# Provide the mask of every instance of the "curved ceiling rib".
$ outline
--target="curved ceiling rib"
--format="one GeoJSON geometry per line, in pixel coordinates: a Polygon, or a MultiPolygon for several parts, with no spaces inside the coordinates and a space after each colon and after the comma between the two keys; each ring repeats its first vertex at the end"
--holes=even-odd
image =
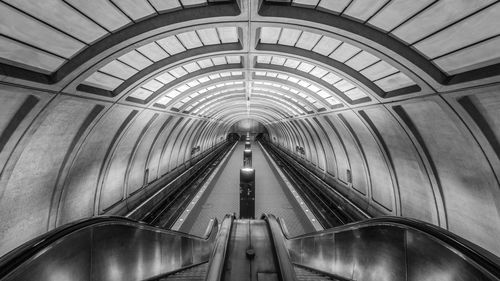
{"type": "Polygon", "coordinates": [[[139,79],[161,69],[163,67],[178,63],[191,58],[212,53],[217,54],[225,54],[242,49],[241,44],[239,42],[238,27],[233,26],[211,27],[202,26],[190,30],[163,37],[152,42],[139,46],[111,61],[93,72],[82,83],[89,91],[92,87],[104,89],[111,92],[110,96],[115,96],[139,79]]]}
{"type": "MultiPolygon", "coordinates": [[[[318,62],[336,70],[335,74],[351,83],[363,84],[382,97],[396,95],[394,91],[399,90],[397,94],[403,94],[420,90],[414,81],[418,79],[413,73],[397,62],[389,58],[380,58],[367,46],[358,44],[359,48],[341,39],[334,38],[335,34],[304,28],[299,29],[295,26],[284,25],[286,26],[262,26],[258,31],[260,35],[259,42],[255,48],[279,57],[271,64],[279,64],[280,54],[292,55],[318,62]]],[[[296,64],[283,62],[286,66],[323,76],[329,74],[319,66],[315,68],[301,67],[296,64]]]]}
{"type": "Polygon", "coordinates": [[[498,50],[493,46],[498,46],[500,39],[498,30],[492,23],[500,14],[500,4],[496,1],[416,1],[412,2],[398,1],[379,1],[372,3],[365,1],[344,1],[340,2],[317,0],[266,0],[259,9],[259,15],[272,21],[280,23],[304,24],[321,29],[329,29],[342,36],[359,40],[389,55],[393,54],[398,56],[403,64],[411,66],[413,71],[436,89],[443,85],[450,85],[499,75],[498,60],[498,50]],[[461,36],[468,33],[471,36],[461,36]]]}
{"type": "Polygon", "coordinates": [[[465,79],[459,75],[480,70],[498,59],[492,58],[491,45],[498,40],[499,32],[483,24],[498,13],[500,4],[489,1],[456,4],[463,10],[447,10],[447,1],[402,4],[397,1],[380,1],[370,7],[360,1],[340,3],[317,0],[265,0],[260,3],[231,1],[174,1],[167,3],[131,4],[100,1],[100,5],[72,0],[62,4],[52,0],[48,6],[26,1],[4,1],[0,6],[0,14],[5,14],[4,24],[18,22],[12,15],[17,15],[24,20],[23,33],[3,28],[1,40],[5,41],[3,48],[19,48],[27,57],[4,57],[3,69],[8,75],[42,83],[58,83],[67,91],[75,90],[80,95],[96,94],[121,103],[195,115],[224,101],[223,96],[245,95],[242,104],[251,108],[257,99],[277,102],[294,116],[374,104],[433,92],[439,83],[445,86],[465,79]],[[451,38],[460,27],[471,31],[471,38],[451,38]],[[430,26],[424,19],[432,14],[437,24],[430,26]],[[466,56],[458,66],[458,55],[466,56]],[[483,27],[472,32],[473,24],[483,27]],[[113,17],[102,18],[103,12],[113,17]],[[482,56],[469,57],[482,51],[482,56]],[[54,10],[62,15],[54,18],[54,10]],[[459,19],[451,23],[449,16],[459,19]],[[35,31],[47,37],[42,39],[35,31]]]}
{"type": "Polygon", "coordinates": [[[213,22],[222,18],[233,19],[238,17],[241,11],[235,1],[196,1],[197,5],[185,4],[181,1],[156,1],[149,3],[142,1],[137,3],[104,1],[58,1],[45,2],[21,1],[6,1],[0,4],[0,13],[2,17],[2,36],[0,36],[4,56],[9,62],[1,66],[13,77],[30,80],[38,83],[51,84],[59,83],[58,89],[78,76],[84,68],[96,63],[122,48],[124,44],[133,44],[169,30],[173,27],[180,28],[186,23],[200,24],[213,22]],[[8,26],[18,26],[13,30],[8,26]]]}

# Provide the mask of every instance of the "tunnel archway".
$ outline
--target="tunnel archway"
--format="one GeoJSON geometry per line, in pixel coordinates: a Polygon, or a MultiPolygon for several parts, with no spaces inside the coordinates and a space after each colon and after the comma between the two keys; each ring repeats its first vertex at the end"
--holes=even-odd
{"type": "Polygon", "coordinates": [[[373,216],[392,215],[416,218],[446,228],[498,254],[500,249],[495,237],[500,233],[500,148],[499,103],[500,60],[498,23],[500,3],[493,1],[377,1],[368,7],[366,1],[295,0],[291,1],[139,1],[132,3],[107,0],[94,1],[5,1],[0,4],[0,216],[0,255],[35,236],[62,224],[121,208],[126,200],[189,163],[193,146],[203,152],[221,144],[238,124],[250,118],[262,125],[256,134],[264,134],[272,145],[294,155],[297,145],[304,148],[303,164],[373,216]]]}

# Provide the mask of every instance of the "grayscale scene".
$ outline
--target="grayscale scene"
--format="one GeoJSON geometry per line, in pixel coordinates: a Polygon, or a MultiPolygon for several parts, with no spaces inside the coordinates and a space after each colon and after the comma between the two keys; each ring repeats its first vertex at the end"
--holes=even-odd
{"type": "Polygon", "coordinates": [[[0,281],[458,281],[500,281],[500,1],[494,0],[0,0],[0,281]]]}

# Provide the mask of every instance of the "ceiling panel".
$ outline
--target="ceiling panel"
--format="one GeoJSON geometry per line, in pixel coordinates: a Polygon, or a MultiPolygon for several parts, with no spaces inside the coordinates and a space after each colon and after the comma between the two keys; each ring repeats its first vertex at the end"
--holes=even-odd
{"type": "Polygon", "coordinates": [[[301,31],[300,30],[284,28],[281,33],[280,37],[278,41],[278,44],[286,45],[290,46],[294,46],[298,39],[301,33],[301,31]]]}
{"type": "Polygon", "coordinates": [[[229,64],[237,64],[241,63],[241,57],[239,56],[226,56],[226,58],[229,64]]]}
{"type": "Polygon", "coordinates": [[[325,10],[336,14],[340,14],[349,4],[352,0],[321,0],[317,8],[321,10],[325,10]]]}
{"type": "Polygon", "coordinates": [[[323,36],[312,50],[313,51],[322,55],[327,56],[335,50],[342,42],[336,39],[324,36],[323,36]]]}
{"type": "Polygon", "coordinates": [[[260,42],[266,44],[277,44],[281,30],[281,28],[271,27],[262,27],[261,30],[260,38],[260,42]]]}
{"type": "Polygon", "coordinates": [[[235,27],[218,27],[217,30],[218,33],[221,41],[223,42],[221,43],[235,43],[239,41],[238,36],[238,29],[235,27]]]}
{"type": "Polygon", "coordinates": [[[157,11],[162,12],[167,12],[169,11],[181,9],[182,7],[179,1],[177,0],[171,0],[167,1],[163,0],[149,0],[149,1],[154,7],[157,11]]]}
{"type": "Polygon", "coordinates": [[[500,36],[490,39],[468,48],[463,49],[433,61],[436,65],[442,69],[447,73],[451,75],[464,71],[499,63],[500,51],[500,36]]]}
{"type": "Polygon", "coordinates": [[[387,31],[391,30],[415,14],[416,14],[422,10],[428,5],[436,0],[393,0],[388,4],[380,11],[369,20],[368,23],[381,29],[387,31]]]}
{"type": "Polygon", "coordinates": [[[469,0],[442,0],[435,3],[422,12],[399,27],[395,29],[392,33],[404,41],[411,44],[420,39],[468,15],[495,1],[492,0],[471,1],[469,0]]]}
{"type": "Polygon", "coordinates": [[[358,71],[380,60],[380,59],[365,51],[362,51],[347,61],[346,60],[345,64],[358,71]]]}
{"type": "Polygon", "coordinates": [[[119,78],[125,80],[129,78],[138,72],[137,70],[117,60],[114,60],[109,63],[100,69],[101,72],[107,73],[119,78]]]}
{"type": "Polygon", "coordinates": [[[119,86],[123,81],[124,80],[119,79],[103,73],[99,72],[95,72],[90,76],[86,79],[84,83],[93,86],[101,88],[112,91],[113,90],[119,86]]]}
{"type": "Polygon", "coordinates": [[[118,58],[118,60],[119,60],[139,70],[143,69],[152,64],[152,62],[143,55],[138,52],[134,50],[118,58]]]}
{"type": "Polygon", "coordinates": [[[500,25],[494,24],[500,17],[500,3],[489,7],[437,33],[414,45],[414,47],[431,59],[456,50],[482,40],[498,35],[500,32],[500,25]]]}
{"type": "Polygon", "coordinates": [[[151,60],[155,62],[159,61],[168,57],[169,55],[155,42],[153,42],[146,45],[142,46],[136,49],[141,53],[151,60]]]}
{"type": "Polygon", "coordinates": [[[329,98],[326,99],[326,100],[329,104],[333,106],[333,105],[337,105],[342,103],[338,100],[332,97],[329,98]]]}
{"type": "Polygon", "coordinates": [[[357,100],[368,96],[360,89],[358,88],[354,88],[350,90],[349,90],[344,93],[345,94],[352,100],[357,100]]]}
{"type": "Polygon", "coordinates": [[[162,96],[162,97],[157,100],[156,100],[155,104],[164,105],[168,104],[171,100],[172,99],[166,96],[162,96]]]}
{"type": "Polygon", "coordinates": [[[18,42],[2,36],[0,36],[0,57],[4,58],[11,61],[29,66],[34,67],[41,70],[45,73],[49,74],[57,70],[66,60],[18,42]]]}
{"type": "Polygon", "coordinates": [[[175,80],[175,77],[171,75],[167,72],[164,73],[156,77],[155,79],[165,84],[167,84],[175,80]]]}
{"type": "Polygon", "coordinates": [[[181,33],[177,35],[178,38],[184,46],[188,49],[196,48],[199,47],[203,46],[203,45],[199,37],[196,33],[195,31],[191,31],[187,32],[181,33]]]}
{"type": "Polygon", "coordinates": [[[201,60],[197,61],[197,63],[201,66],[199,67],[205,68],[214,66],[213,62],[209,59],[205,59],[201,60]]]}
{"type": "Polygon", "coordinates": [[[327,74],[328,72],[328,71],[324,69],[319,67],[315,67],[310,73],[310,74],[319,78],[321,78],[327,74]]]}
{"type": "Polygon", "coordinates": [[[367,20],[385,4],[389,0],[372,0],[368,1],[364,0],[354,0],[342,14],[351,17],[355,19],[363,22],[367,20]]]}
{"type": "Polygon", "coordinates": [[[299,66],[298,65],[297,69],[304,72],[308,72],[307,73],[311,71],[314,67],[314,65],[304,62],[301,62],[299,66]]]}
{"type": "Polygon", "coordinates": [[[391,74],[399,71],[384,61],[381,61],[371,66],[366,68],[360,72],[362,74],[372,81],[391,74]]]}
{"type": "Polygon", "coordinates": [[[330,84],[333,84],[337,82],[342,79],[340,77],[332,73],[329,73],[323,77],[322,76],[322,80],[323,80],[330,84]]]}
{"type": "Polygon", "coordinates": [[[176,67],[178,68],[175,68],[169,71],[170,74],[177,78],[181,77],[189,73],[181,67],[176,67]]]}
{"type": "Polygon", "coordinates": [[[403,74],[404,73],[399,72],[387,77],[385,77],[379,80],[375,81],[375,85],[376,84],[382,89],[387,92],[397,89],[413,85],[415,84],[410,78],[403,74]]]}
{"type": "Polygon", "coordinates": [[[207,4],[207,0],[181,0],[183,6],[185,7],[189,7],[196,6],[205,5],[207,4]]]}
{"type": "Polygon", "coordinates": [[[186,64],[183,66],[188,72],[192,72],[197,71],[201,69],[199,65],[195,62],[191,62],[191,63],[186,64]]]}
{"type": "Polygon", "coordinates": [[[67,4],[68,3],[90,18],[98,23],[105,28],[110,31],[114,31],[121,28],[128,24],[132,21],[124,14],[114,5],[110,1],[106,0],[94,0],[90,1],[72,0],[66,0],[67,4]]]}
{"type": "Polygon", "coordinates": [[[341,62],[345,62],[346,61],[352,57],[357,53],[361,50],[360,49],[356,47],[346,43],[343,43],[332,53],[328,56],[331,58],[341,62]]]}
{"type": "Polygon", "coordinates": [[[157,43],[166,51],[171,55],[173,55],[186,51],[186,49],[175,36],[170,36],[163,39],[157,40],[157,43]]]}
{"type": "Polygon", "coordinates": [[[342,80],[338,82],[333,85],[338,89],[343,92],[345,92],[349,90],[354,88],[355,86],[351,83],[345,80],[342,80]]]}
{"type": "Polygon", "coordinates": [[[110,0],[120,9],[131,18],[135,21],[137,21],[146,17],[157,14],[155,10],[147,0],[110,0]]]}
{"type": "Polygon", "coordinates": [[[276,65],[282,65],[284,64],[286,59],[283,57],[277,56],[273,56],[270,63],[276,65]]]}
{"type": "Polygon", "coordinates": [[[0,3],[0,33],[7,36],[40,48],[47,51],[65,58],[70,58],[76,53],[85,47],[85,44],[46,25],[37,20],[22,13],[17,10],[2,3],[0,3]]]}
{"type": "Polygon", "coordinates": [[[159,90],[160,88],[164,86],[164,84],[157,81],[153,79],[141,86],[144,88],[154,92],[155,91],[159,90]]]}
{"type": "Polygon", "coordinates": [[[321,37],[321,35],[309,32],[302,32],[302,33],[295,46],[303,49],[310,50],[314,47],[321,37]]]}
{"type": "Polygon", "coordinates": [[[212,59],[213,63],[216,65],[220,65],[227,64],[227,62],[225,58],[226,57],[215,57],[213,58],[212,59]]]}
{"type": "Polygon", "coordinates": [[[221,42],[219,39],[218,33],[217,32],[215,28],[210,28],[206,29],[201,29],[196,31],[201,40],[204,45],[209,45],[220,44],[221,42]]]}
{"type": "Polygon", "coordinates": [[[271,56],[261,55],[260,54],[257,58],[257,63],[268,64],[269,64],[271,60],[271,56]]]}
{"type": "Polygon", "coordinates": [[[300,61],[292,59],[287,59],[284,65],[286,67],[293,68],[297,68],[300,63],[300,61]]]}
{"type": "Polygon", "coordinates": [[[312,8],[316,7],[317,4],[318,6],[319,0],[293,0],[292,5],[299,6],[312,7],[312,8]]]}
{"type": "Polygon", "coordinates": [[[29,0],[6,0],[6,2],[51,25],[71,35],[88,44],[93,42],[102,37],[108,34],[108,32],[78,12],[70,6],[62,1],[56,0],[33,1],[29,0]]]}
{"type": "Polygon", "coordinates": [[[143,88],[138,88],[131,94],[128,96],[143,100],[147,99],[148,97],[152,95],[153,92],[143,88]]]}

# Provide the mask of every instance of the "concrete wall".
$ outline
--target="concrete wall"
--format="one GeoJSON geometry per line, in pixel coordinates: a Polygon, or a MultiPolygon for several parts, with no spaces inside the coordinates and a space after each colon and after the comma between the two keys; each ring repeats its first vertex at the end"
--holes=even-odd
{"type": "Polygon", "coordinates": [[[271,141],[302,158],[302,162],[374,216],[391,215],[411,217],[438,225],[471,240],[496,254],[500,254],[500,244],[496,238],[500,233],[499,150],[500,85],[445,93],[429,97],[414,98],[409,100],[355,108],[287,122],[288,126],[273,126],[269,129],[271,141]],[[328,163],[325,168],[316,161],[325,155],[328,163]],[[296,150],[296,146],[305,147],[305,155],[296,150]]]}
{"type": "Polygon", "coordinates": [[[214,126],[213,122],[199,119],[180,114],[174,116],[163,112],[115,103],[5,85],[0,85],[0,222],[0,255],[36,236],[63,224],[80,219],[102,214],[151,183],[179,167],[190,164],[188,160],[224,140],[226,135],[221,131],[211,134],[201,134],[214,126]],[[192,148],[200,145],[200,151],[191,154],[192,148]]]}

